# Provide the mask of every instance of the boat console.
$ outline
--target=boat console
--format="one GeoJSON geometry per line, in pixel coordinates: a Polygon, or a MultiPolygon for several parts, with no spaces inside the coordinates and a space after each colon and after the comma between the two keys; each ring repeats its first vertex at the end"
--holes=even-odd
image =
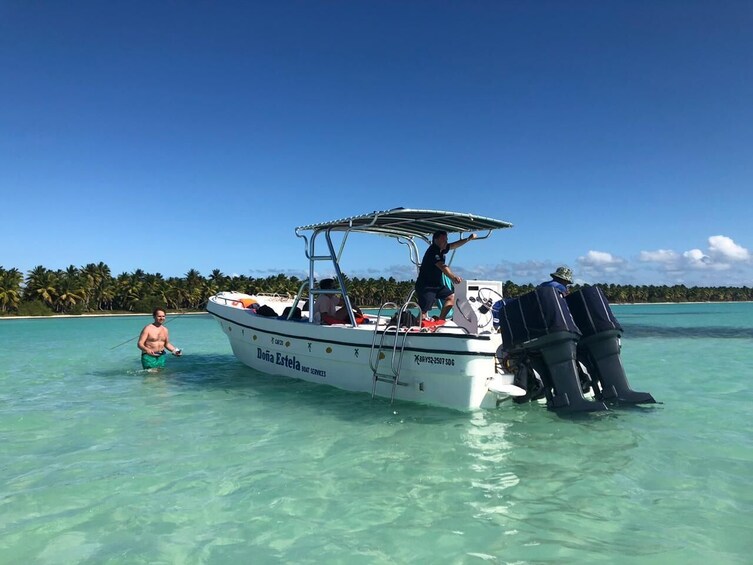
{"type": "Polygon", "coordinates": [[[487,334],[496,331],[493,324],[492,307],[495,301],[502,297],[502,283],[498,281],[476,280],[464,280],[454,285],[455,305],[452,320],[460,327],[464,328],[471,335],[487,334]]]}

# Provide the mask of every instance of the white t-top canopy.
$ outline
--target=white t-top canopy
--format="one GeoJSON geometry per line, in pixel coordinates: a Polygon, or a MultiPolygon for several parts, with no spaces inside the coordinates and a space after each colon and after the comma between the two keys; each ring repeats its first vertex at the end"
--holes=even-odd
{"type": "Polygon", "coordinates": [[[404,237],[409,238],[417,236],[429,240],[434,232],[443,230],[449,233],[456,233],[499,229],[512,227],[512,223],[471,214],[432,210],[421,210],[402,208],[396,208],[391,210],[381,211],[375,211],[367,214],[321,223],[297,227],[296,232],[310,230],[317,232],[329,230],[334,231],[348,231],[377,234],[395,237],[404,237]]]}

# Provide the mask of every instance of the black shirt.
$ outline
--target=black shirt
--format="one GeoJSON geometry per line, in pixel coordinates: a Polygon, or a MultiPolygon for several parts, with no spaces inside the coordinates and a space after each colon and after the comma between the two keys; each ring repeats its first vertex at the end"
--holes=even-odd
{"type": "Polygon", "coordinates": [[[439,287],[443,286],[443,272],[435,264],[440,261],[445,262],[445,256],[449,250],[449,245],[444,249],[440,249],[437,245],[433,243],[429,247],[425,253],[421,263],[416,283],[416,287],[439,287]]]}

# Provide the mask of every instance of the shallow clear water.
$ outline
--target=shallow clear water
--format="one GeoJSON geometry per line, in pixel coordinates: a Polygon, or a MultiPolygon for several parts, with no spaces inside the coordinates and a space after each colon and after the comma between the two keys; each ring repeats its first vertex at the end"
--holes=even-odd
{"type": "Polygon", "coordinates": [[[509,406],[501,410],[466,413],[385,401],[307,383],[262,375],[237,363],[218,325],[206,316],[179,316],[168,323],[173,341],[185,351],[184,358],[171,358],[161,375],[141,372],[134,338],[150,317],[23,320],[0,320],[0,560],[4,563],[555,563],[748,563],[753,546],[753,304],[621,306],[614,309],[625,327],[623,361],[634,389],[650,391],[663,405],[569,419],[559,417],[539,405],[509,406]]]}

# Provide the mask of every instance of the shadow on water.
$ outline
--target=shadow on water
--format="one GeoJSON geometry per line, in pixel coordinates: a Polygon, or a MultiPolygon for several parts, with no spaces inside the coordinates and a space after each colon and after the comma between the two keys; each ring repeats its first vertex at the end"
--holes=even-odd
{"type": "Polygon", "coordinates": [[[732,339],[748,339],[753,338],[753,328],[741,327],[708,326],[684,327],[664,327],[651,325],[633,324],[622,324],[627,338],[657,337],[670,338],[709,338],[732,339]]]}
{"type": "MultiPolygon", "coordinates": [[[[657,401],[656,403],[650,404],[615,404],[607,403],[607,411],[601,410],[590,412],[548,411],[555,419],[563,421],[570,421],[574,423],[588,423],[597,421],[618,419],[629,414],[647,414],[659,411],[663,406],[663,402],[657,401]]],[[[547,411],[545,406],[539,406],[542,410],[547,411]]]]}
{"type": "MultiPolygon", "coordinates": [[[[236,396],[259,397],[267,404],[275,404],[288,410],[293,402],[315,407],[345,420],[362,420],[364,416],[382,418],[387,416],[388,421],[403,423],[407,422],[421,424],[445,423],[455,420],[459,424],[467,423],[472,412],[464,412],[446,408],[401,401],[390,403],[389,399],[379,397],[373,398],[367,393],[341,390],[326,384],[319,384],[283,376],[270,375],[257,371],[242,364],[231,354],[195,354],[172,363],[162,370],[150,371],[139,369],[127,370],[104,370],[93,372],[95,376],[109,379],[126,377],[143,379],[145,383],[157,381],[182,388],[184,392],[213,390],[236,396]]],[[[549,411],[544,404],[532,402],[501,407],[497,410],[491,409],[481,411],[493,419],[514,420],[539,414],[545,419],[578,422],[589,422],[619,418],[621,413],[650,412],[656,411],[662,403],[647,405],[609,405],[607,411],[583,412],[549,411]]]]}
{"type": "Polygon", "coordinates": [[[699,316],[705,316],[726,315],[728,311],[722,310],[709,310],[705,309],[701,310],[693,310],[689,309],[679,310],[675,308],[669,311],[654,311],[642,310],[639,312],[627,312],[620,310],[618,314],[619,319],[634,318],[658,317],[699,316]]]}
{"type": "Polygon", "coordinates": [[[181,387],[185,392],[213,390],[237,396],[261,397],[266,404],[276,404],[285,409],[289,409],[292,403],[299,403],[303,406],[314,406],[318,410],[323,410],[344,420],[361,420],[364,415],[381,418],[387,417],[389,421],[423,424],[442,423],[455,419],[461,422],[468,421],[468,413],[432,406],[396,401],[392,405],[389,400],[381,397],[373,398],[367,393],[347,391],[324,384],[318,384],[283,376],[265,374],[243,365],[231,354],[196,354],[183,357],[180,361],[174,360],[161,370],[151,371],[140,369],[126,370],[103,370],[92,372],[96,376],[109,379],[127,378],[141,378],[146,382],[158,380],[163,383],[181,387]]]}

